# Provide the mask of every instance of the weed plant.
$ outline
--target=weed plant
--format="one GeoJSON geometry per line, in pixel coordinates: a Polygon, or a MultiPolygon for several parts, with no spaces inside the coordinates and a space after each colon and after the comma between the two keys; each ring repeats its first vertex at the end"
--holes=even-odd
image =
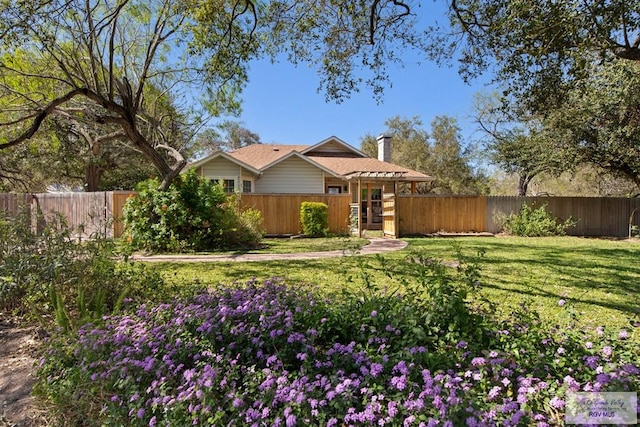
{"type": "Polygon", "coordinates": [[[76,333],[52,341],[40,364],[38,393],[51,403],[62,425],[182,426],[187,425],[236,426],[354,425],[433,426],[558,425],[562,421],[567,391],[634,391],[640,386],[639,351],[628,339],[635,330],[588,332],[578,326],[561,329],[545,324],[535,312],[521,306],[506,320],[495,320],[492,306],[471,307],[467,299],[482,283],[477,264],[461,259],[456,270],[442,268],[441,263],[416,252],[400,265],[382,267],[389,277],[383,282],[373,279],[365,260],[361,264],[362,289],[330,296],[311,286],[274,279],[222,286],[165,304],[142,305],[133,311],[105,318],[100,324],[86,325],[76,333]],[[411,279],[394,280],[394,269],[414,272],[411,279]]]}
{"type": "Polygon", "coordinates": [[[519,212],[508,215],[503,221],[503,231],[508,234],[527,237],[558,236],[564,236],[567,228],[574,227],[578,222],[570,217],[563,221],[552,216],[546,209],[546,204],[536,208],[525,203],[522,206],[519,212]]]}
{"type": "Polygon", "coordinates": [[[93,235],[86,241],[78,242],[62,216],[54,215],[45,217],[41,214],[33,217],[28,210],[15,217],[0,218],[0,310],[12,311],[48,328],[53,324],[66,330],[76,329],[85,323],[98,320],[104,316],[118,311],[124,301],[164,300],[170,291],[160,274],[139,263],[117,261],[113,241],[97,234],[93,235]]]}

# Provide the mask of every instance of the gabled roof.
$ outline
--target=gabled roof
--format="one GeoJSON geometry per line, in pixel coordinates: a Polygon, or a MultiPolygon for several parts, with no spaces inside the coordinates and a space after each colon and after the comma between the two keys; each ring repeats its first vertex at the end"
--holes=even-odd
{"type": "Polygon", "coordinates": [[[311,164],[329,174],[336,177],[340,177],[340,175],[330,169],[315,161],[316,158],[312,157],[305,156],[300,153],[296,151],[291,151],[286,155],[279,158],[271,163],[267,165],[262,168],[264,170],[268,169],[292,157],[296,157],[306,162],[311,164]]]}
{"type": "Polygon", "coordinates": [[[229,160],[241,166],[258,175],[281,162],[292,157],[296,157],[313,165],[333,176],[349,179],[360,178],[389,179],[411,181],[432,181],[434,178],[425,174],[406,168],[369,157],[361,151],[354,148],[335,136],[332,136],[314,145],[253,144],[227,153],[219,152],[188,166],[198,167],[219,156],[229,160]]]}
{"type": "Polygon", "coordinates": [[[360,157],[368,157],[366,154],[356,149],[345,142],[336,136],[332,136],[314,145],[310,146],[300,152],[303,154],[310,154],[314,152],[322,152],[321,148],[326,145],[334,144],[338,146],[345,151],[360,157]]]}
{"type": "Polygon", "coordinates": [[[309,146],[305,145],[292,145],[270,144],[253,144],[228,153],[228,155],[236,159],[252,166],[257,169],[261,170],[265,168],[265,166],[270,165],[294,151],[300,152],[309,146]]]}
{"type": "Polygon", "coordinates": [[[197,168],[218,157],[224,158],[250,171],[255,174],[260,174],[260,170],[259,170],[249,163],[247,163],[240,159],[234,157],[227,153],[220,151],[218,151],[198,161],[191,163],[186,166],[184,170],[186,170],[189,168],[197,168]]]}

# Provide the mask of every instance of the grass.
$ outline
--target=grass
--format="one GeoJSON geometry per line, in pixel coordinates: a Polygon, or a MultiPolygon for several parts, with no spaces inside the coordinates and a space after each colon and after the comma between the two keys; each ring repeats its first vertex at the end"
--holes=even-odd
{"type": "Polygon", "coordinates": [[[289,238],[291,237],[275,238],[266,238],[262,240],[260,248],[238,249],[232,251],[198,252],[197,254],[202,255],[213,254],[217,255],[226,254],[279,254],[309,252],[318,252],[340,250],[344,250],[345,248],[358,249],[367,244],[368,240],[361,238],[346,236],[345,237],[309,238],[303,237],[289,238]]]}
{"type": "MultiPolygon", "coordinates": [[[[165,263],[156,265],[170,280],[180,282],[195,280],[212,284],[246,280],[252,277],[265,278],[276,276],[284,277],[293,282],[309,282],[324,287],[329,291],[339,291],[345,287],[360,286],[361,264],[364,260],[371,265],[367,270],[377,281],[390,281],[385,273],[398,267],[411,250],[424,250],[429,256],[448,261],[455,257],[454,245],[459,245],[464,255],[475,258],[482,270],[482,296],[497,304],[502,315],[507,315],[510,308],[523,303],[539,311],[543,318],[560,324],[567,320],[567,307],[572,307],[580,317],[582,324],[589,327],[604,325],[614,328],[628,327],[630,318],[637,318],[640,302],[640,242],[617,241],[568,237],[537,238],[496,237],[492,238],[410,238],[408,249],[385,254],[386,265],[381,265],[375,257],[347,257],[318,260],[235,263],[165,263]],[[563,298],[568,304],[561,308],[558,303],[563,298]],[[482,251],[485,256],[477,257],[482,251]]],[[[285,250],[284,244],[279,250],[285,250]]]]}
{"type": "MultiPolygon", "coordinates": [[[[570,302],[586,326],[606,325],[617,328],[629,326],[628,318],[637,317],[640,303],[640,243],[636,242],[578,238],[574,237],[533,238],[498,237],[494,238],[465,238],[457,240],[467,254],[474,254],[481,250],[486,251],[481,261],[483,280],[483,295],[500,306],[504,311],[520,303],[525,303],[538,311],[546,318],[556,321],[562,321],[566,310],[558,306],[560,299],[570,302]]],[[[412,242],[414,246],[422,246],[437,258],[447,258],[451,247],[451,239],[430,239],[412,242]]]]}
{"type": "Polygon", "coordinates": [[[360,249],[369,242],[367,240],[355,237],[329,237],[327,238],[276,238],[264,239],[262,242],[265,247],[255,251],[250,251],[246,253],[268,253],[275,254],[328,251],[341,250],[347,248],[360,249]]]}

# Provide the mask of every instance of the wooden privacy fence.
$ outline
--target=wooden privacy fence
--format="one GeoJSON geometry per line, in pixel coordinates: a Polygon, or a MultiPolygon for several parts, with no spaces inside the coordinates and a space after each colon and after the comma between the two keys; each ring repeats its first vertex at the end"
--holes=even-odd
{"type": "Polygon", "coordinates": [[[351,198],[351,194],[264,194],[246,193],[239,196],[241,208],[253,208],[263,213],[264,227],[268,234],[296,234],[301,232],[300,215],[300,206],[302,202],[321,202],[328,205],[329,231],[338,234],[347,233],[349,229],[349,217],[351,198]]]}
{"type": "MultiPolygon", "coordinates": [[[[629,220],[633,210],[640,207],[640,198],[635,198],[555,197],[488,197],[487,204],[486,230],[490,232],[500,232],[500,218],[509,213],[519,211],[524,202],[530,206],[539,207],[545,205],[547,209],[553,216],[564,220],[570,217],[578,221],[577,226],[567,229],[567,235],[584,236],[610,236],[621,237],[628,236],[629,230],[629,220]]],[[[635,213],[633,220],[634,225],[640,224],[639,214],[635,213]]]]}
{"type": "MultiPolygon", "coordinates": [[[[442,231],[458,233],[467,232],[499,232],[501,228],[500,218],[519,210],[523,203],[538,207],[544,205],[552,215],[564,219],[570,216],[578,220],[577,226],[567,230],[567,234],[581,236],[608,236],[623,237],[628,236],[630,215],[636,209],[632,225],[640,226],[640,199],[567,197],[510,197],[401,195],[396,198],[395,209],[399,236],[428,234],[442,231]]],[[[34,214],[39,208],[48,217],[56,211],[65,216],[70,227],[77,231],[77,238],[84,238],[96,232],[115,237],[122,236],[122,206],[135,192],[115,191],[111,192],[44,194],[0,194],[0,211],[14,216],[22,206],[28,206],[32,213],[31,218],[36,218],[34,214]]],[[[320,202],[328,204],[329,226],[331,233],[348,233],[351,194],[246,194],[239,195],[240,207],[258,209],[263,214],[265,230],[269,234],[296,234],[301,231],[300,218],[300,206],[303,201],[320,202]]],[[[37,227],[43,224],[35,223],[31,225],[37,227]]]]}
{"type": "Polygon", "coordinates": [[[453,197],[418,195],[402,195],[397,197],[396,210],[398,217],[399,235],[413,235],[428,234],[440,231],[457,232],[481,232],[485,230],[486,197],[453,197]]]}
{"type": "Polygon", "coordinates": [[[77,239],[85,239],[97,233],[110,237],[119,237],[122,233],[122,225],[121,220],[124,201],[134,193],[121,191],[112,191],[108,192],[74,193],[48,193],[18,194],[8,193],[0,194],[0,210],[7,215],[14,216],[18,214],[23,210],[28,211],[32,229],[38,231],[57,214],[65,217],[68,225],[77,239]],[[37,215],[42,212],[42,216],[37,215]]]}
{"type": "Polygon", "coordinates": [[[399,235],[417,235],[434,233],[440,231],[459,233],[468,232],[487,232],[496,233],[501,231],[501,219],[512,213],[518,212],[524,203],[537,207],[545,205],[548,212],[562,220],[571,217],[579,221],[576,226],[567,230],[567,235],[584,236],[605,236],[626,237],[629,232],[629,220],[632,212],[637,209],[633,219],[633,225],[640,225],[640,199],[616,198],[560,197],[541,197],[457,196],[453,197],[420,195],[404,195],[397,198],[397,210],[399,217],[399,235]]]}
{"type": "MultiPolygon", "coordinates": [[[[109,237],[119,237],[123,234],[122,208],[129,197],[134,196],[135,192],[114,191],[110,192],[43,194],[0,194],[0,210],[11,215],[17,214],[22,206],[29,206],[32,213],[31,217],[36,219],[35,213],[40,210],[45,221],[57,212],[67,218],[68,225],[75,231],[78,238],[86,238],[99,231],[109,237]]],[[[296,234],[301,232],[300,217],[300,206],[303,201],[320,202],[328,204],[329,224],[329,231],[338,234],[348,232],[349,206],[352,197],[348,194],[332,195],[326,194],[243,194],[238,197],[241,208],[254,208],[263,213],[265,231],[270,234],[296,234]]],[[[44,225],[33,223],[34,227],[44,225]]]]}
{"type": "Polygon", "coordinates": [[[11,216],[15,215],[20,211],[21,207],[26,205],[30,202],[31,198],[31,194],[2,193],[0,193],[0,211],[11,216]]]}

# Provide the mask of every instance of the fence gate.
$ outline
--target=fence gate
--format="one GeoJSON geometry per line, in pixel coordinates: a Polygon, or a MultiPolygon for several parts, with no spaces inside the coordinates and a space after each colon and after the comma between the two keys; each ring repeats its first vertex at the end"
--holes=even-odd
{"type": "Polygon", "coordinates": [[[383,236],[393,237],[393,238],[397,237],[397,229],[396,202],[396,198],[394,193],[383,193],[383,217],[382,226],[383,236]]]}

